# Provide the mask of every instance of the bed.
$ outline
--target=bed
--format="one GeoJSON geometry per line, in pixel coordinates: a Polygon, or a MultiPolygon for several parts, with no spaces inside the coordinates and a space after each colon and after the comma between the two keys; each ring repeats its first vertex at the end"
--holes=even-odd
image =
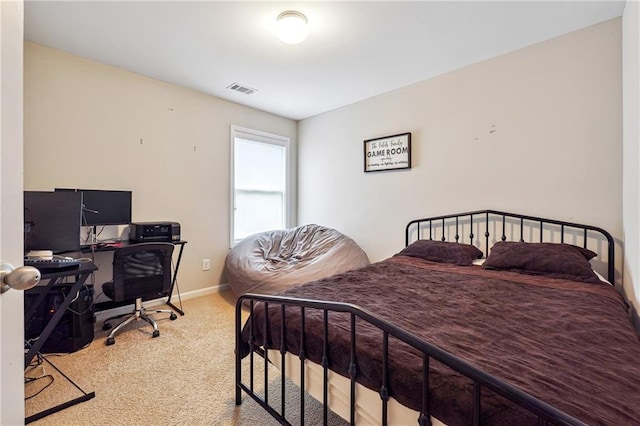
{"type": "MultiPolygon", "coordinates": [[[[352,424],[408,424],[397,416],[397,408],[423,426],[437,420],[450,425],[483,424],[635,424],[640,420],[640,342],[630,320],[627,305],[615,286],[614,240],[609,233],[597,227],[491,210],[485,210],[410,221],[405,230],[405,248],[389,259],[327,278],[300,285],[272,296],[244,294],[236,305],[236,403],[241,404],[243,391],[285,425],[284,406],[270,406],[268,384],[276,379],[264,373],[264,391],[255,393],[254,357],[258,354],[287,374],[327,408],[337,412],[352,424]],[[243,380],[243,362],[249,366],[248,383],[243,380]],[[243,305],[249,306],[249,318],[243,322],[243,305]],[[364,404],[373,394],[378,403],[364,404]],[[330,380],[331,376],[343,381],[337,385],[330,380]],[[339,402],[335,390],[345,397],[339,402]]],[[[283,393],[279,401],[290,399],[283,393]]]]}

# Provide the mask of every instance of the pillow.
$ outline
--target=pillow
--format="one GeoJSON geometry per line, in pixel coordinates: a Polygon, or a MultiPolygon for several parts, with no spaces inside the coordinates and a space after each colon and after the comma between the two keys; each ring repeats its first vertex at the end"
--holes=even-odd
{"type": "Polygon", "coordinates": [[[536,275],[542,275],[556,278],[587,282],[600,282],[588,261],[597,255],[589,250],[575,245],[560,243],[535,243],[513,242],[498,242],[492,248],[489,255],[483,265],[484,269],[504,270],[536,275]]]}
{"type": "Polygon", "coordinates": [[[417,240],[395,255],[401,255],[415,257],[435,262],[450,263],[463,266],[471,265],[474,259],[482,258],[483,254],[479,249],[472,245],[460,243],[442,241],[426,240],[417,240]]]}

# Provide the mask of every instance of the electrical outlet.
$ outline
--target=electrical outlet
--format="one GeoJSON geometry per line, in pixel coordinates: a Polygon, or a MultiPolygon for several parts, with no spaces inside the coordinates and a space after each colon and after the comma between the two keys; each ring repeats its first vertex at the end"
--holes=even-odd
{"type": "Polygon", "coordinates": [[[203,259],[202,262],[202,270],[205,271],[209,271],[210,269],[210,259],[203,259]]]}

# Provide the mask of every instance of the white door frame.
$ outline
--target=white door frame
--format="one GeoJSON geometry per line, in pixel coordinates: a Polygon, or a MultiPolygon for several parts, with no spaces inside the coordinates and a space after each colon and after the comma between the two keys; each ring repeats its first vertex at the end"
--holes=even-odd
{"type": "MultiPolygon", "coordinates": [[[[24,5],[22,0],[0,2],[0,39],[2,40],[0,52],[0,206],[0,261],[10,263],[14,266],[21,266],[23,261],[23,51],[24,5]]],[[[24,334],[23,291],[10,290],[0,295],[0,425],[15,425],[24,424],[25,415],[24,398],[24,334]]]]}

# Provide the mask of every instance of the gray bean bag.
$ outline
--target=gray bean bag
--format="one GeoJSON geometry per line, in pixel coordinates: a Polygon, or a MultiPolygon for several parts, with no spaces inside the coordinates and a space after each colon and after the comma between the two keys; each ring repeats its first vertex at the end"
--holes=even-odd
{"type": "Polygon", "coordinates": [[[233,292],[238,296],[247,293],[272,294],[295,285],[311,281],[368,265],[370,262],[366,254],[354,240],[331,228],[310,224],[291,229],[268,231],[250,236],[240,242],[230,251],[225,260],[224,273],[233,292]]]}

